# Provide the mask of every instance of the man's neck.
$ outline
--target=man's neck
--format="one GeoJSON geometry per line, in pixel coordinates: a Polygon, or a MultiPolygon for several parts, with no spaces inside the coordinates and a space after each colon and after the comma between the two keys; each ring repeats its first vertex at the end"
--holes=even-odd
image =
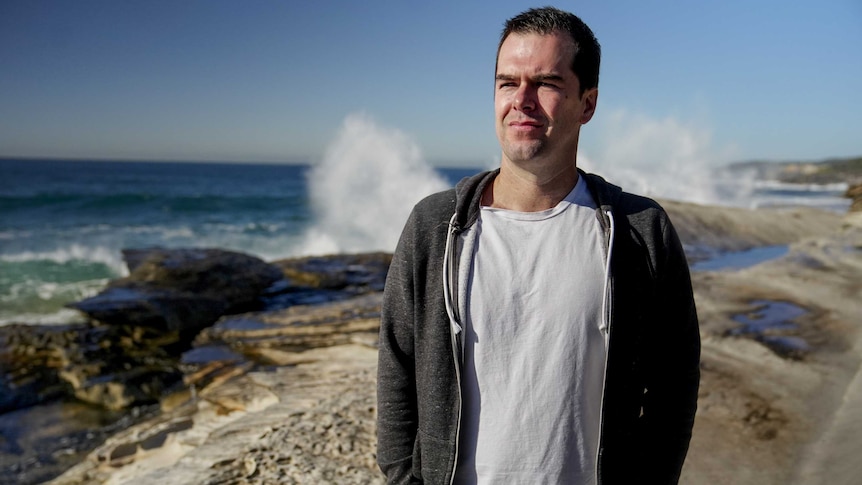
{"type": "Polygon", "coordinates": [[[522,212],[535,212],[549,209],[554,207],[569,194],[576,184],[579,176],[575,164],[558,167],[554,171],[534,172],[524,170],[504,162],[501,166],[500,173],[485,190],[482,199],[482,205],[522,212]]]}

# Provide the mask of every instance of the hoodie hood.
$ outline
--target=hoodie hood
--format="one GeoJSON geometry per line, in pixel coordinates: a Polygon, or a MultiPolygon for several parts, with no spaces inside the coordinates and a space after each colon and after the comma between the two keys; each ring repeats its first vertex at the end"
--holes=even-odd
{"type": "MultiPolygon", "coordinates": [[[[487,171],[465,178],[458,182],[455,188],[456,200],[455,218],[453,223],[458,232],[462,231],[475,223],[478,217],[481,198],[486,187],[499,173],[499,169],[487,171]]],[[[586,181],[591,194],[599,207],[603,226],[606,222],[604,213],[612,210],[622,193],[621,188],[608,182],[600,176],[586,173],[578,168],[579,175],[586,181]]]]}
{"type": "Polygon", "coordinates": [[[457,183],[455,189],[456,198],[455,215],[453,222],[455,229],[459,232],[471,226],[476,220],[478,216],[481,198],[486,187],[499,173],[499,169],[482,172],[472,176],[466,177],[457,183]]]}

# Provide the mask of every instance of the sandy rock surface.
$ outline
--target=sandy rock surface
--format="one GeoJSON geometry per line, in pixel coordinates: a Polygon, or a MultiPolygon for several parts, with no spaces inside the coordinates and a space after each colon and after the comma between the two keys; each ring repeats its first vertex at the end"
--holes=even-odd
{"type": "MultiPolygon", "coordinates": [[[[759,246],[790,244],[803,238],[831,234],[841,223],[842,215],[807,207],[797,207],[753,210],[733,207],[708,206],[676,201],[660,201],[668,213],[688,252],[708,248],[712,250],[743,250],[759,246]]],[[[687,254],[691,260],[693,254],[687,254]]]]}
{"type": "Polygon", "coordinates": [[[700,319],[703,349],[699,407],[691,448],[683,471],[682,484],[811,484],[815,483],[856,484],[862,473],[858,456],[862,456],[862,433],[850,434],[862,424],[862,414],[859,370],[862,359],[862,342],[859,331],[862,324],[862,224],[848,217],[833,230],[792,244],[789,255],[739,271],[694,273],[693,280],[700,319]],[[788,322],[796,328],[770,329],[762,334],[731,334],[740,325],[732,317],[754,313],[765,302],[789,303],[805,311],[788,322]],[[768,345],[770,336],[806,343],[808,349],[784,354],[768,345]]]}
{"type": "Polygon", "coordinates": [[[341,345],[285,355],[281,365],[245,374],[219,386],[201,391],[195,400],[168,411],[156,420],[118,435],[92,454],[88,460],[51,482],[56,485],[92,483],[109,484],[237,484],[314,483],[369,484],[382,482],[374,461],[374,434],[376,350],[362,345],[341,345]]]}

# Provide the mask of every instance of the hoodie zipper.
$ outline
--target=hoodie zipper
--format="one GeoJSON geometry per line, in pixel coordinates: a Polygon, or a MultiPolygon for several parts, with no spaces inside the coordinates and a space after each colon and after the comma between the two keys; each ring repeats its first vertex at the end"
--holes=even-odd
{"type": "Polygon", "coordinates": [[[458,309],[457,295],[453,295],[453,288],[456,288],[457,279],[455,249],[458,234],[460,230],[456,222],[457,212],[450,219],[445,248],[443,264],[443,285],[445,304],[451,327],[450,331],[451,337],[452,352],[455,370],[459,407],[457,412],[454,459],[449,484],[453,485],[458,461],[462,411],[460,407],[461,399],[461,354],[458,342],[459,336],[463,330],[460,324],[460,317],[458,309]]]}
{"type": "Polygon", "coordinates": [[[604,424],[604,403],[607,380],[607,371],[609,358],[610,340],[612,320],[612,306],[613,302],[612,295],[611,266],[611,260],[613,252],[613,246],[615,226],[613,216],[610,210],[602,211],[607,218],[608,225],[606,246],[607,250],[605,274],[604,304],[603,305],[607,336],[606,349],[605,353],[601,395],[599,429],[599,435],[596,453],[595,472],[597,485],[601,485],[602,481],[600,471],[604,424]]]}

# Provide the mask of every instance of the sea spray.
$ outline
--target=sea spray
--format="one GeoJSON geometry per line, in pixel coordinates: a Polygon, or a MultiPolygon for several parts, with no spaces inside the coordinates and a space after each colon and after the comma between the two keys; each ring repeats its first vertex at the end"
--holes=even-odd
{"type": "Polygon", "coordinates": [[[579,156],[578,165],[585,170],[599,174],[628,191],[653,197],[707,204],[750,206],[754,180],[753,174],[738,171],[731,173],[719,165],[734,157],[732,148],[717,148],[713,145],[710,130],[697,122],[685,122],[673,117],[658,119],[616,108],[604,117],[598,127],[598,148],[592,153],[579,156]]]}
{"type": "Polygon", "coordinates": [[[426,195],[448,188],[448,185],[422,157],[418,145],[409,137],[397,129],[382,127],[365,114],[350,114],[345,120],[339,133],[327,149],[323,158],[313,166],[308,175],[309,195],[315,222],[307,231],[299,252],[305,254],[323,254],[380,250],[390,251],[394,249],[403,226],[413,206],[426,195]]]}

